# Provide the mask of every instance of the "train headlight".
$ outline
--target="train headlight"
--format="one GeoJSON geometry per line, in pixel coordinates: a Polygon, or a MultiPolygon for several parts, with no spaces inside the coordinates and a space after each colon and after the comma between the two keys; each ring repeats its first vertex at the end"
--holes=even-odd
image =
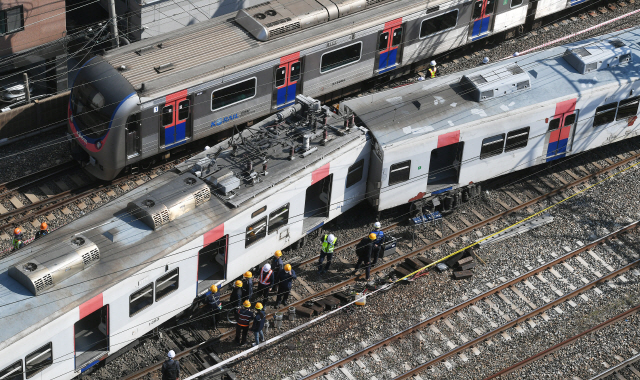
{"type": "Polygon", "coordinates": [[[102,143],[103,142],[99,141],[97,143],[96,141],[96,145],[95,143],[97,149],[101,149],[102,145],[102,143]]]}

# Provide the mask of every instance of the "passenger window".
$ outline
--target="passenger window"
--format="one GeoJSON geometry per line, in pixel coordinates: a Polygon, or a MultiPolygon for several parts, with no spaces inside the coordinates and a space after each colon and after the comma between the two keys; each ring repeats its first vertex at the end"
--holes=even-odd
{"type": "Polygon", "coordinates": [[[457,25],[458,9],[451,11],[435,17],[423,20],[421,24],[420,35],[420,39],[430,35],[455,27],[457,25]]]}
{"type": "Polygon", "coordinates": [[[482,14],[483,0],[477,0],[474,7],[473,14],[473,19],[477,19],[477,18],[481,17],[482,14]]]}
{"type": "Polygon", "coordinates": [[[527,146],[530,127],[519,129],[514,131],[508,132],[507,137],[506,143],[504,151],[506,152],[522,148],[527,146]]]}
{"type": "Polygon", "coordinates": [[[225,87],[212,92],[211,101],[211,110],[214,111],[252,98],[256,95],[256,86],[257,82],[256,78],[250,78],[250,79],[225,87]]]}
{"type": "Polygon", "coordinates": [[[364,163],[364,159],[361,159],[353,165],[348,168],[348,172],[346,180],[346,189],[358,183],[362,179],[363,173],[364,163]]]}
{"type": "Polygon", "coordinates": [[[511,0],[511,8],[513,8],[519,6],[523,3],[523,0],[511,0]]]}
{"type": "Polygon", "coordinates": [[[287,224],[289,215],[289,203],[276,210],[269,215],[269,234],[277,231],[277,229],[287,224]]]}
{"type": "Polygon", "coordinates": [[[168,105],[170,106],[165,106],[162,111],[162,122],[163,126],[167,126],[173,124],[173,105],[168,105]]]}
{"type": "Polygon", "coordinates": [[[393,185],[399,183],[404,182],[408,180],[410,175],[410,169],[411,161],[409,160],[400,163],[394,164],[390,166],[389,185],[393,185]]]}
{"type": "Polygon", "coordinates": [[[182,121],[187,119],[189,114],[189,100],[183,100],[185,101],[181,101],[178,105],[178,120],[182,121]]]}
{"type": "Polygon", "coordinates": [[[362,42],[358,42],[348,46],[323,54],[321,58],[321,63],[320,72],[324,73],[355,62],[360,61],[362,46],[362,42]]]}
{"type": "Polygon", "coordinates": [[[549,126],[548,130],[549,132],[555,130],[559,128],[560,123],[560,119],[554,119],[549,122],[549,126]]]}
{"type": "Polygon", "coordinates": [[[379,38],[378,51],[386,50],[388,46],[388,41],[389,33],[387,32],[383,33],[382,33],[379,38]]]}
{"type": "Polygon", "coordinates": [[[245,247],[248,247],[266,236],[267,218],[265,217],[255,223],[251,225],[246,228],[245,247]]]}
{"type": "Polygon", "coordinates": [[[0,371],[0,380],[23,380],[22,360],[18,360],[18,361],[0,371]]]}
{"type": "Polygon", "coordinates": [[[301,62],[297,62],[291,65],[290,82],[296,82],[300,79],[301,73],[301,62]]]}
{"type": "Polygon", "coordinates": [[[153,302],[153,284],[151,283],[130,295],[129,308],[129,313],[130,317],[136,314],[140,311],[154,303],[153,302]]]}
{"type": "Polygon", "coordinates": [[[635,116],[637,115],[640,97],[631,98],[624,100],[620,101],[617,115],[615,120],[620,120],[635,116]]]}
{"type": "Polygon", "coordinates": [[[392,45],[393,47],[397,46],[401,43],[402,39],[402,35],[403,29],[401,28],[399,28],[393,31],[392,45]]]}
{"type": "Polygon", "coordinates": [[[504,144],[505,134],[500,134],[498,135],[483,139],[482,144],[480,155],[480,159],[484,159],[493,156],[498,155],[502,153],[504,144]]]}
{"type": "Polygon", "coordinates": [[[49,366],[53,363],[52,347],[52,343],[48,343],[37,350],[31,353],[25,357],[26,375],[27,380],[32,377],[49,366]]]}
{"type": "Polygon", "coordinates": [[[572,115],[567,115],[565,118],[563,127],[565,127],[570,126],[574,124],[576,119],[576,114],[570,114],[572,115]]]}
{"type": "Polygon", "coordinates": [[[487,0],[484,12],[485,17],[487,15],[493,14],[495,5],[495,0],[487,0]]]}
{"type": "Polygon", "coordinates": [[[179,285],[179,268],[175,268],[175,269],[162,276],[155,281],[156,297],[156,302],[157,302],[172,292],[178,289],[179,285]]]}
{"type": "Polygon", "coordinates": [[[276,87],[279,87],[284,85],[285,84],[286,74],[286,67],[281,67],[276,70],[276,79],[275,83],[276,87]]]}
{"type": "Polygon", "coordinates": [[[614,121],[616,115],[617,103],[610,103],[596,108],[594,119],[593,126],[596,127],[610,123],[614,121]]]}

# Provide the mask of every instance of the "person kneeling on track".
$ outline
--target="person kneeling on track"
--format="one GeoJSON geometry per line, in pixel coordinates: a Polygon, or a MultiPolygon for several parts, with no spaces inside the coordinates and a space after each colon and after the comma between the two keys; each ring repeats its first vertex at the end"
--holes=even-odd
{"type": "Polygon", "coordinates": [[[330,235],[325,235],[321,237],[321,241],[322,245],[318,265],[318,271],[320,274],[325,273],[328,271],[332,261],[333,251],[334,253],[335,245],[337,238],[332,234],[328,234],[330,235]],[[326,255],[327,261],[325,268],[323,270],[322,265],[326,255]]]}
{"type": "Polygon", "coordinates": [[[12,243],[14,250],[17,250],[23,247],[24,245],[22,232],[20,228],[15,228],[14,231],[14,236],[12,242],[12,243]]]}
{"type": "Polygon", "coordinates": [[[250,309],[252,304],[247,300],[243,302],[243,307],[237,310],[237,316],[236,333],[235,342],[241,345],[246,344],[246,341],[250,323],[254,318],[254,314],[250,309]],[[241,334],[242,336],[242,340],[240,340],[241,334]]]}
{"type": "Polygon", "coordinates": [[[253,343],[253,346],[260,344],[260,336],[263,342],[265,341],[265,338],[263,330],[266,318],[266,314],[263,310],[263,306],[259,301],[255,306],[256,312],[251,329],[254,334],[255,339],[255,343],[253,343]]]}
{"type": "Polygon", "coordinates": [[[282,299],[282,304],[286,306],[290,292],[292,288],[292,281],[297,278],[295,271],[293,271],[290,264],[286,264],[283,271],[281,271],[278,280],[278,293],[275,308],[278,308],[282,299]]]}
{"type": "Polygon", "coordinates": [[[40,230],[35,234],[35,239],[39,239],[41,237],[45,236],[50,233],[49,232],[48,226],[46,222],[42,222],[40,226],[40,230]]]}
{"type": "Polygon", "coordinates": [[[366,276],[366,280],[368,281],[370,277],[370,267],[371,255],[374,243],[377,237],[375,233],[370,233],[367,237],[363,238],[356,246],[356,252],[358,259],[354,270],[351,274],[355,275],[362,264],[364,264],[366,276]]]}

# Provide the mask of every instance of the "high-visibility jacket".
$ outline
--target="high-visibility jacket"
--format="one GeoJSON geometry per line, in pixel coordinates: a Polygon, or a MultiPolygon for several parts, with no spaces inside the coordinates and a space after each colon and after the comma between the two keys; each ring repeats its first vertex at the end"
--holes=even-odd
{"type": "Polygon", "coordinates": [[[238,312],[237,325],[243,327],[248,327],[254,317],[254,314],[249,310],[245,308],[241,308],[238,312]]]}
{"type": "Polygon", "coordinates": [[[264,272],[264,270],[260,272],[259,283],[264,286],[272,286],[273,280],[273,272],[274,271],[270,270],[268,272],[264,272]]]}
{"type": "Polygon", "coordinates": [[[431,78],[435,78],[436,77],[437,69],[436,67],[433,67],[428,69],[431,78]]]}
{"type": "Polygon", "coordinates": [[[337,240],[337,236],[336,239],[335,237],[333,242],[328,242],[328,235],[324,235],[324,237],[322,245],[322,251],[326,253],[333,253],[333,252],[335,248],[335,244],[337,240]]]}
{"type": "Polygon", "coordinates": [[[14,249],[18,250],[19,249],[24,245],[22,239],[16,238],[14,238],[12,242],[14,249]]]}

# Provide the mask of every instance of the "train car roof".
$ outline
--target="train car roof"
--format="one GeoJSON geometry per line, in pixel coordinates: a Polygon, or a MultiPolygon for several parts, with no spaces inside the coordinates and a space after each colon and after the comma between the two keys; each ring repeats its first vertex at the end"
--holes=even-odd
{"type": "MultiPolygon", "coordinates": [[[[329,129],[329,141],[323,144],[317,138],[312,138],[311,147],[318,149],[303,157],[298,150],[295,160],[289,160],[289,149],[284,149],[280,140],[264,146],[250,146],[250,136],[256,133],[258,125],[241,132],[246,146],[239,142],[239,135],[234,136],[239,147],[237,157],[231,156],[229,140],[224,141],[176,168],[137,188],[129,193],[38,240],[6,258],[0,260],[0,316],[5,322],[0,330],[0,350],[62,315],[181,247],[187,247],[190,242],[242,211],[261,201],[273,191],[285,186],[299,175],[306,175],[309,166],[356,140],[366,138],[364,131],[352,128],[349,133],[341,133],[342,117],[330,113],[330,125],[336,126],[329,129]],[[126,208],[129,203],[172,181],[180,175],[180,169],[189,168],[205,154],[216,152],[220,147],[226,150],[217,156],[217,166],[240,172],[245,168],[247,155],[258,156],[257,152],[262,150],[263,156],[268,158],[269,174],[256,184],[245,182],[235,190],[235,197],[229,199],[219,196],[212,196],[210,200],[189,213],[183,218],[179,218],[163,226],[160,231],[155,231],[140,220],[136,220],[126,208]],[[36,258],[54,250],[65,239],[70,239],[78,234],[82,234],[99,247],[101,258],[97,263],[36,296],[8,274],[8,269],[29,259],[36,258]]],[[[314,132],[301,127],[302,118],[297,114],[286,119],[293,131],[301,134],[314,132]]]]}
{"type": "MultiPolygon", "coordinates": [[[[167,34],[147,39],[107,52],[103,57],[126,78],[135,89],[140,89],[142,82],[145,88],[140,93],[141,97],[152,99],[247,69],[255,68],[259,64],[279,59],[284,56],[332,41],[341,36],[353,34],[353,24],[359,24],[363,30],[407,14],[424,11],[426,0],[397,0],[384,3],[354,14],[342,17],[332,21],[264,42],[260,42],[234,21],[234,17],[227,15],[189,26],[167,34]],[[167,69],[155,69],[163,66],[167,69]]],[[[450,6],[467,0],[437,0],[429,2],[430,8],[439,4],[450,6]]]]}
{"type": "Polygon", "coordinates": [[[640,71],[640,50],[637,44],[640,28],[610,34],[514,58],[441,77],[344,101],[341,108],[347,107],[355,113],[383,147],[428,135],[438,135],[451,131],[459,130],[461,126],[481,119],[495,117],[523,109],[567,96],[579,96],[584,91],[589,91],[594,87],[614,85],[639,79],[640,71]],[[631,50],[634,59],[629,63],[584,74],[580,73],[562,57],[568,49],[604,44],[609,45],[607,40],[622,39],[631,50]],[[506,73],[516,64],[530,77],[530,88],[525,90],[482,101],[475,100],[462,77],[473,78],[481,72],[485,77],[497,77],[492,73],[506,73]]]}

